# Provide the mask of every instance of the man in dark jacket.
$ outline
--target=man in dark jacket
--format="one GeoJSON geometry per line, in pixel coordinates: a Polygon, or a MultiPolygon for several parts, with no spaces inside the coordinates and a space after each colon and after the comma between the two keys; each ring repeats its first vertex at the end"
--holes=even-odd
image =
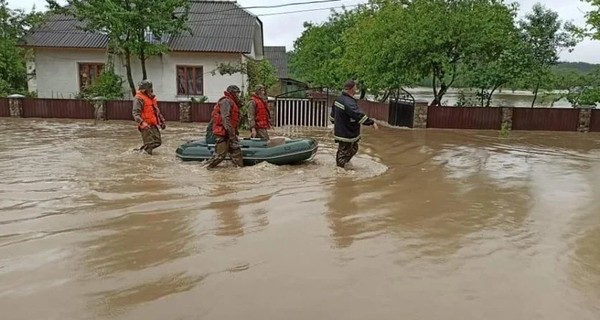
{"type": "Polygon", "coordinates": [[[354,96],[357,90],[357,82],[350,80],[345,83],[343,92],[335,101],[332,107],[329,119],[334,125],[334,138],[338,145],[338,150],[336,156],[336,165],[342,168],[356,155],[358,148],[358,142],[360,138],[361,125],[373,126],[375,129],[379,129],[374,119],[370,118],[361,111],[354,96]]]}

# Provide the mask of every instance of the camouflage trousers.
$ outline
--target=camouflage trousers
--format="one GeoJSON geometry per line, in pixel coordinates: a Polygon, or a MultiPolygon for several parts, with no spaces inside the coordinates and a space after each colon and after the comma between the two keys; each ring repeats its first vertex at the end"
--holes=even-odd
{"type": "Polygon", "coordinates": [[[268,140],[270,139],[269,136],[267,129],[256,129],[256,138],[259,138],[264,140],[268,140]]]}
{"type": "Polygon", "coordinates": [[[213,168],[220,164],[226,157],[228,153],[231,159],[234,164],[239,167],[243,167],[243,158],[241,148],[238,141],[234,141],[226,137],[221,137],[217,136],[216,141],[215,150],[215,154],[213,158],[209,160],[207,168],[213,168]]]}
{"type": "Polygon", "coordinates": [[[161,135],[158,127],[153,126],[146,129],[140,131],[142,138],[143,144],[140,149],[148,153],[148,154],[152,154],[152,150],[160,146],[162,143],[161,135]]]}
{"type": "Polygon", "coordinates": [[[336,156],[336,165],[339,167],[344,168],[347,163],[355,156],[358,151],[359,146],[358,141],[354,142],[343,142],[339,141],[338,144],[338,148],[336,156]]]}

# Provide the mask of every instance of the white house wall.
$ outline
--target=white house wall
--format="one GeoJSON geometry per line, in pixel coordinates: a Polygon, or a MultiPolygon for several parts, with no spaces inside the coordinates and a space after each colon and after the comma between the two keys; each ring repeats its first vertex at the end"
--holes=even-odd
{"type": "MultiPolygon", "coordinates": [[[[216,53],[171,53],[161,56],[151,57],[146,64],[149,79],[154,83],[154,91],[160,101],[176,101],[182,98],[190,98],[177,95],[176,65],[197,66],[202,66],[204,75],[204,94],[212,103],[222,96],[224,90],[231,84],[237,84],[240,88],[245,89],[244,77],[240,74],[222,76],[218,73],[214,76],[209,73],[216,68],[218,63],[228,63],[237,64],[241,62],[242,55],[238,54],[216,53]]],[[[36,78],[30,82],[30,91],[35,84],[39,98],[73,98],[79,90],[78,63],[105,63],[107,56],[104,50],[42,49],[37,48],[35,52],[35,66],[36,78]]],[[[132,59],[132,73],[136,86],[142,79],[141,65],[137,59],[132,59]]],[[[125,82],[124,87],[128,93],[130,88],[127,83],[125,68],[121,60],[117,58],[115,62],[115,69],[117,73],[121,74],[125,82]]]]}

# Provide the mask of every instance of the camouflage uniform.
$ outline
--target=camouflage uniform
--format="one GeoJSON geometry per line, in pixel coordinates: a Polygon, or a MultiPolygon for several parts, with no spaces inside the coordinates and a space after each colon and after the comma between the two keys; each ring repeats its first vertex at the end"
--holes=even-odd
{"type": "Polygon", "coordinates": [[[347,163],[357,154],[359,147],[358,141],[354,142],[346,142],[338,141],[338,148],[336,156],[336,165],[339,167],[344,168],[347,163]]]}
{"type": "MultiPolygon", "coordinates": [[[[153,149],[158,148],[162,144],[162,140],[160,131],[158,126],[151,126],[143,129],[139,129],[142,139],[143,145],[139,148],[149,154],[152,154],[153,149]]],[[[141,114],[144,102],[140,98],[135,98],[133,102],[132,115],[137,124],[144,122],[142,118],[141,119],[141,114]]],[[[151,90],[152,86],[151,82],[145,80],[140,83],[139,90],[151,90]]],[[[161,128],[164,129],[165,127],[165,120],[161,112],[157,109],[155,109],[161,128]]],[[[151,93],[147,93],[150,98],[154,97],[151,93]]]]}
{"type": "Polygon", "coordinates": [[[216,137],[215,142],[215,154],[213,158],[209,160],[207,168],[214,168],[224,160],[229,152],[229,154],[232,162],[239,167],[243,167],[243,158],[238,136],[239,135],[238,128],[233,128],[230,119],[231,106],[228,99],[221,99],[219,103],[223,124],[228,134],[225,136],[216,136],[212,134],[212,119],[209,125],[209,130],[207,127],[207,138],[211,137],[216,137]]]}

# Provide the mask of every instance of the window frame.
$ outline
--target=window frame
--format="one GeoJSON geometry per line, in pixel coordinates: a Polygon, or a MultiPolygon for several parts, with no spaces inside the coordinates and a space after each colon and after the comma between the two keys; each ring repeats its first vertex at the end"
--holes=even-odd
{"type": "Polygon", "coordinates": [[[205,88],[204,65],[191,65],[183,64],[181,65],[176,65],[175,67],[176,77],[175,81],[176,91],[176,96],[204,96],[205,88]],[[183,68],[185,83],[184,89],[185,93],[180,93],[179,87],[180,81],[180,77],[179,70],[183,68]],[[192,72],[193,86],[193,93],[188,92],[188,84],[189,74],[190,70],[192,72]],[[201,78],[201,86],[202,87],[198,88],[197,83],[197,77],[199,71],[201,78]]]}
{"type": "Polygon", "coordinates": [[[77,67],[78,87],[80,92],[89,86],[91,86],[104,70],[105,68],[105,63],[99,62],[77,62],[77,67]],[[87,82],[84,87],[82,76],[81,71],[82,66],[86,66],[86,72],[88,77],[89,85],[87,82]],[[90,67],[95,67],[95,74],[94,79],[90,79],[90,67]]]}

